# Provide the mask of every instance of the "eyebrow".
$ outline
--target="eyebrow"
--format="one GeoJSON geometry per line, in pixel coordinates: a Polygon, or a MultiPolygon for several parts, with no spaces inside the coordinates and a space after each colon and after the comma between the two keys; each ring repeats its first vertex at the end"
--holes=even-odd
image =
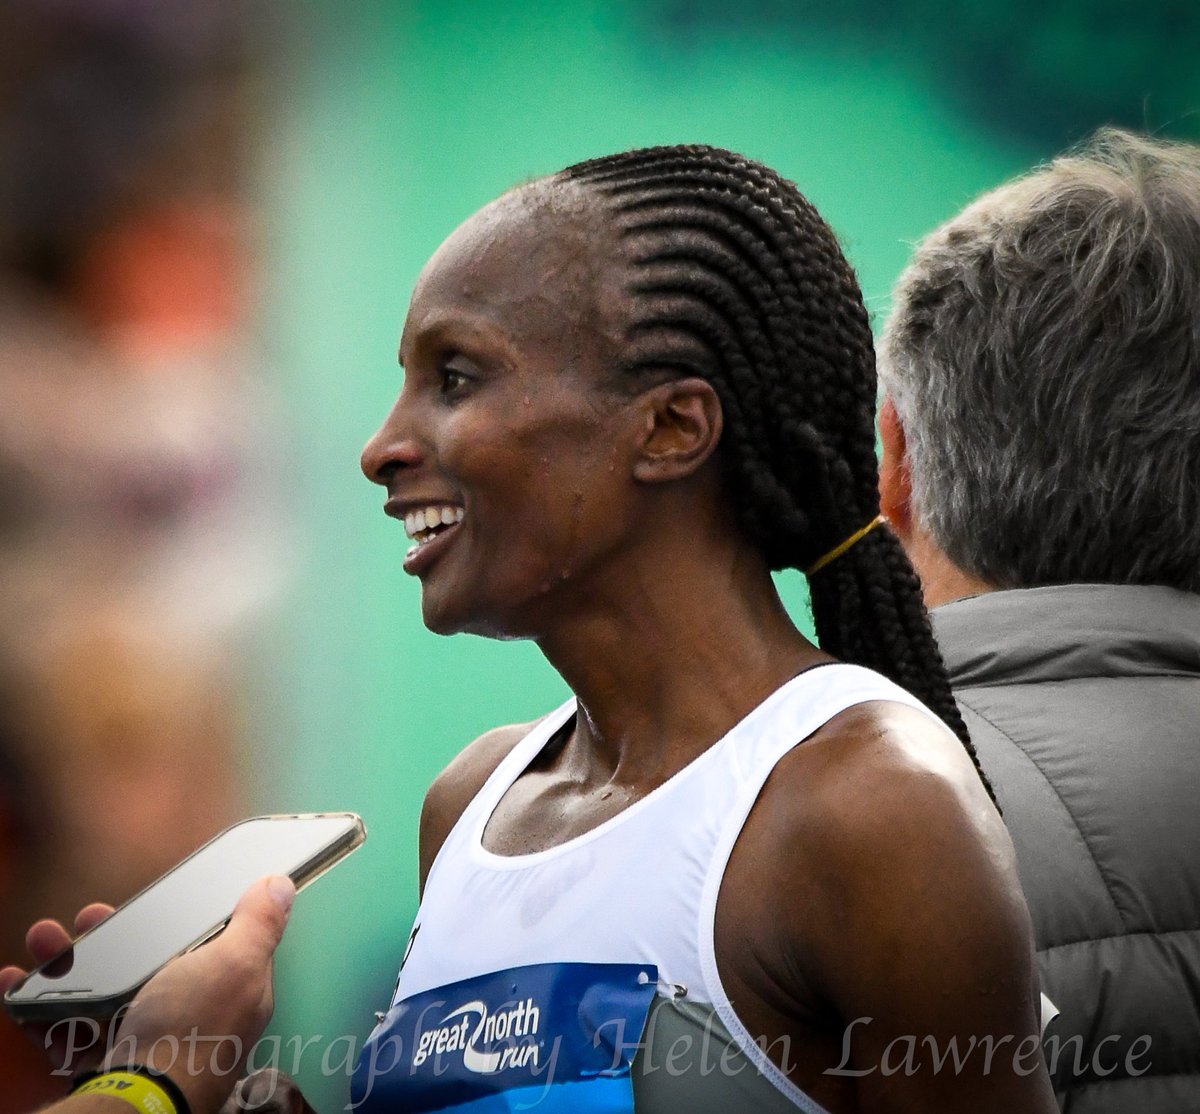
{"type": "MultiPolygon", "coordinates": [[[[466,315],[460,312],[454,312],[430,320],[421,326],[421,333],[419,339],[410,341],[407,347],[410,353],[416,344],[449,344],[469,352],[473,342],[490,345],[503,354],[504,362],[511,362],[513,355],[512,342],[495,320],[486,314],[466,315]]],[[[401,345],[397,355],[400,366],[404,367],[404,334],[402,334],[401,345]]]]}

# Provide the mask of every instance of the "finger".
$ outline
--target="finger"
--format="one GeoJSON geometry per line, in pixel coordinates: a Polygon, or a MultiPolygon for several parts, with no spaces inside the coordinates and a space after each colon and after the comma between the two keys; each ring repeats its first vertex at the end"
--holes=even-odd
{"type": "Polygon", "coordinates": [[[288,877],[273,876],[261,880],[250,887],[239,901],[226,928],[220,938],[224,942],[223,946],[244,948],[249,954],[265,961],[270,960],[281,939],[289,917],[295,894],[295,886],[288,877]]]}
{"type": "Polygon", "coordinates": [[[234,1093],[237,1104],[235,1110],[257,1114],[285,1114],[285,1112],[298,1111],[299,1092],[295,1089],[288,1077],[276,1069],[268,1068],[254,1073],[242,1080],[234,1093]]]}
{"type": "Polygon", "coordinates": [[[114,912],[114,907],[104,903],[93,903],[83,908],[75,917],[74,926],[77,935],[86,932],[104,920],[114,912]]]}
{"type": "Polygon", "coordinates": [[[51,920],[42,920],[31,926],[26,935],[26,947],[39,965],[59,954],[70,946],[72,938],[59,922],[51,920]]]}
{"type": "MultiPolygon", "coordinates": [[[[39,966],[63,952],[70,946],[73,938],[59,922],[47,919],[35,923],[26,933],[26,946],[39,966]]],[[[101,903],[93,903],[80,911],[75,918],[76,935],[91,929],[113,913],[113,906],[101,903]]]]}
{"type": "MultiPolygon", "coordinates": [[[[275,1068],[266,1068],[253,1073],[244,1079],[234,1093],[236,1114],[315,1114],[295,1082],[291,1077],[275,1068]]],[[[220,1114],[228,1114],[224,1109],[220,1114]]]]}
{"type": "Polygon", "coordinates": [[[15,966],[6,966],[0,970],[0,996],[8,992],[7,991],[24,977],[26,973],[23,969],[15,966]]]}

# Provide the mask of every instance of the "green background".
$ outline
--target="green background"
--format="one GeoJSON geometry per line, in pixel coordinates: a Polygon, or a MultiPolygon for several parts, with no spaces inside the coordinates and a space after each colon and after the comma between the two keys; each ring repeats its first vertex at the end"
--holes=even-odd
{"type": "MultiPolygon", "coordinates": [[[[539,4],[357,1],[304,5],[285,45],[277,104],[262,144],[265,268],[264,345],[288,422],[279,469],[269,482],[295,523],[295,563],[286,596],[257,653],[263,665],[254,700],[256,805],[265,810],[354,809],[365,817],[371,836],[362,851],[302,897],[279,960],[278,1038],[321,1037],[300,1054],[300,1079],[317,1108],[333,1111],[347,1100],[346,1060],[386,1006],[416,906],[416,828],[424,788],[458,748],[491,725],[534,717],[566,698],[564,686],[529,645],[433,637],[419,623],[418,586],[401,572],[404,531],[381,513],[383,496],[358,473],[358,455],[400,388],[395,350],[409,294],[424,261],[455,225],[510,185],[587,157],[654,143],[706,142],[739,150],[793,177],[842,237],[878,324],[912,243],[984,190],[1056,152],[1100,122],[1115,121],[1189,134],[1195,129],[1194,53],[1172,45],[1196,23],[1187,6],[1145,3],[1130,11],[1104,4],[965,4],[946,14],[930,3],[625,3],[620,0],[539,4]],[[1163,33],[1147,45],[1147,20],[1163,33]]],[[[783,578],[785,597],[801,625],[810,626],[799,579],[783,578]]],[[[296,1046],[282,1045],[279,1066],[294,1068],[296,1046]]]]}

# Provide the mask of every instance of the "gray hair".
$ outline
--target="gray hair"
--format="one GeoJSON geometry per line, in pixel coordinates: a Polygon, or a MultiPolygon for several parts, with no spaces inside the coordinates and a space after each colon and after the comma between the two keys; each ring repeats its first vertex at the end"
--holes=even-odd
{"type": "Polygon", "coordinates": [[[923,242],[896,287],[881,347],[880,374],[906,431],[916,520],[960,568],[998,587],[1025,587],[1064,582],[1157,583],[1200,592],[1200,149],[1104,129],[1085,146],[979,199],[923,242]]]}

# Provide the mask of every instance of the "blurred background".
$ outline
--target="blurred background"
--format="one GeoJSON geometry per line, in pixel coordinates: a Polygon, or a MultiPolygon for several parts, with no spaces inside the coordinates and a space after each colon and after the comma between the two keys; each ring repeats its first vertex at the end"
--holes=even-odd
{"type": "MultiPolygon", "coordinates": [[[[1200,139],[1200,8],[1191,0],[969,0],[952,7],[925,0],[572,0],[529,4],[483,0],[0,0],[0,962],[21,961],[23,928],[38,916],[70,917],[87,900],[121,901],[235,818],[268,811],[359,810],[371,831],[366,847],[302,897],[279,959],[279,1011],[259,1058],[297,1074],[318,1110],[344,1105],[354,1054],[389,997],[416,905],[416,826],[424,788],[457,749],[490,725],[535,717],[566,698],[564,687],[530,646],[430,636],[419,623],[418,587],[400,571],[407,540],[358,471],[358,453],[400,389],[395,350],[409,294],[425,259],[461,220],[512,184],[590,156],[652,143],[705,142],[741,150],[794,178],[841,235],[878,322],[911,244],[978,194],[1110,122],[1185,139],[1200,139]]],[[[8,1021],[0,1023],[0,1114],[19,1114],[57,1093],[8,1021]]],[[[799,578],[781,580],[797,620],[810,627],[799,578]]]]}

